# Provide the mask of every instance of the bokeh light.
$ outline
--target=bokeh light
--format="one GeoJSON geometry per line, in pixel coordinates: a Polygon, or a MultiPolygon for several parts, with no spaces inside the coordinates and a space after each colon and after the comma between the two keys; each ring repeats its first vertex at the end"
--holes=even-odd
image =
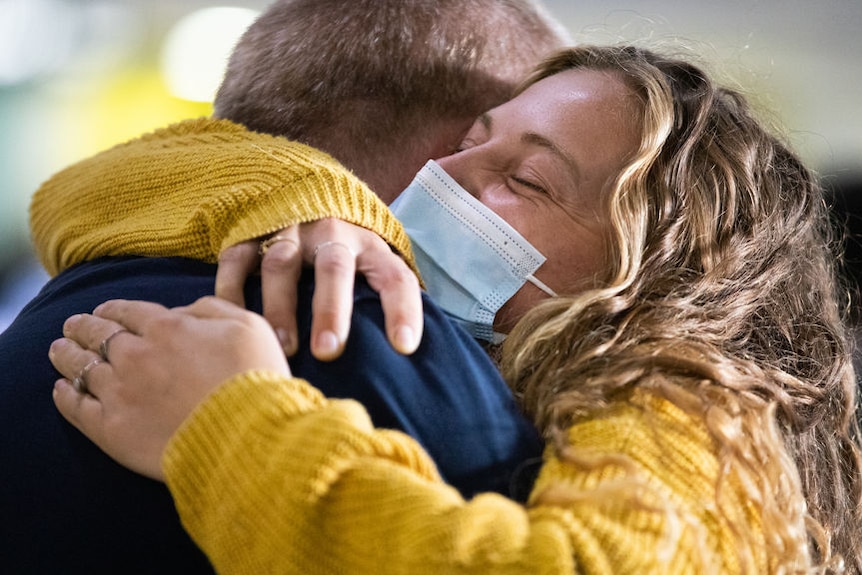
{"type": "MultiPolygon", "coordinates": [[[[211,0],[0,0],[0,269],[0,329],[4,328],[6,295],[28,273],[22,264],[33,266],[27,222],[28,199],[41,182],[61,168],[108,147],[178,120],[211,114],[211,103],[233,45],[252,19],[274,0],[224,0],[226,5],[217,5],[211,0]]],[[[664,38],[683,43],[742,85],[786,129],[789,142],[829,181],[862,196],[862,93],[862,34],[862,3],[858,0],[821,0],[814,10],[807,0],[725,0],[605,0],[601,2],[543,0],[549,11],[561,20],[576,42],[634,42],[661,45],[664,38]]]]}
{"type": "Polygon", "coordinates": [[[211,102],[221,81],[228,58],[237,40],[258,14],[256,10],[234,7],[214,7],[193,12],[178,22],[172,29],[166,38],[162,52],[161,67],[169,90],[176,96],[183,99],[200,102],[211,102]]]}

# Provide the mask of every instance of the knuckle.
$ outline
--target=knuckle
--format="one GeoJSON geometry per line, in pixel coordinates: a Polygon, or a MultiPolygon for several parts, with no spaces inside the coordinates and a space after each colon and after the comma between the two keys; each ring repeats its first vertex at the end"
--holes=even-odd
{"type": "Polygon", "coordinates": [[[181,328],[184,321],[184,318],[178,314],[169,313],[165,314],[159,314],[152,316],[148,322],[148,331],[151,331],[168,336],[177,332],[181,328]]]}
{"type": "Polygon", "coordinates": [[[124,347],[120,350],[113,351],[111,359],[112,365],[118,367],[122,365],[131,365],[140,366],[147,358],[150,351],[148,345],[135,345],[124,347]]]}
{"type": "Polygon", "coordinates": [[[255,244],[244,243],[229,247],[219,253],[218,260],[219,264],[228,264],[237,263],[244,264],[253,260],[256,256],[256,249],[255,244]]]}
{"type": "Polygon", "coordinates": [[[318,232],[329,232],[337,230],[342,221],[332,217],[326,217],[306,224],[309,229],[314,228],[318,232]]]}
{"type": "Polygon", "coordinates": [[[245,330],[250,332],[261,331],[269,331],[271,328],[271,324],[262,316],[252,313],[243,315],[241,321],[245,330]]]}
{"type": "Polygon", "coordinates": [[[315,260],[315,268],[319,271],[334,275],[343,276],[352,275],[355,271],[355,266],[354,259],[346,252],[342,250],[327,250],[315,260]]]}
{"type": "Polygon", "coordinates": [[[407,288],[414,288],[418,289],[419,285],[418,279],[415,274],[411,271],[401,259],[397,257],[397,262],[384,267],[381,271],[381,279],[389,285],[407,288]]]}
{"type": "Polygon", "coordinates": [[[250,312],[242,316],[239,320],[239,324],[241,327],[241,331],[244,335],[243,339],[247,341],[251,341],[250,338],[256,333],[261,334],[264,332],[270,333],[273,328],[272,324],[264,317],[253,312],[250,312]]]}
{"type": "Polygon", "coordinates": [[[193,306],[202,307],[211,307],[219,304],[220,298],[213,295],[206,295],[201,297],[192,304],[193,306]]]}
{"type": "Polygon", "coordinates": [[[297,261],[297,252],[289,253],[282,250],[273,250],[271,249],[261,261],[261,272],[280,272],[293,266],[297,261]]]}

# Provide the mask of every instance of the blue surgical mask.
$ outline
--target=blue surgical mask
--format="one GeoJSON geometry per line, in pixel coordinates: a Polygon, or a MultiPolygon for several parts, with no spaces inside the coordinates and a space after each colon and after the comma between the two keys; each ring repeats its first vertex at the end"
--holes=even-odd
{"type": "Polygon", "coordinates": [[[430,296],[450,317],[465,328],[473,337],[495,343],[501,342],[505,336],[492,330],[496,313],[526,282],[530,282],[549,295],[556,296],[553,290],[532,275],[547,259],[504,220],[464,189],[434,161],[429,161],[417,174],[412,182],[389,207],[405,228],[411,240],[418,267],[430,296]]]}

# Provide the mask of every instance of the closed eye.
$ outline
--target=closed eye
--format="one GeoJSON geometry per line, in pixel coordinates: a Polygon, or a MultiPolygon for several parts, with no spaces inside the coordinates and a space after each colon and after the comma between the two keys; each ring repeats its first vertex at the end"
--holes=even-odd
{"type": "Polygon", "coordinates": [[[540,185],[525,179],[516,176],[512,176],[511,180],[520,185],[528,188],[532,190],[543,194],[547,194],[545,188],[540,185]]]}

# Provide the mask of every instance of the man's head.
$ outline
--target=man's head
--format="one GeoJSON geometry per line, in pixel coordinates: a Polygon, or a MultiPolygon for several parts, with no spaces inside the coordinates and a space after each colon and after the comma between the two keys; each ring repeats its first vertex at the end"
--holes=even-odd
{"type": "Polygon", "coordinates": [[[562,27],[551,19],[537,0],[276,0],[245,33],[234,51],[215,103],[215,115],[244,124],[251,129],[299,140],[329,152],[365,180],[388,204],[428,159],[449,153],[478,114],[509,99],[515,86],[543,57],[568,42],[562,27]]]}

